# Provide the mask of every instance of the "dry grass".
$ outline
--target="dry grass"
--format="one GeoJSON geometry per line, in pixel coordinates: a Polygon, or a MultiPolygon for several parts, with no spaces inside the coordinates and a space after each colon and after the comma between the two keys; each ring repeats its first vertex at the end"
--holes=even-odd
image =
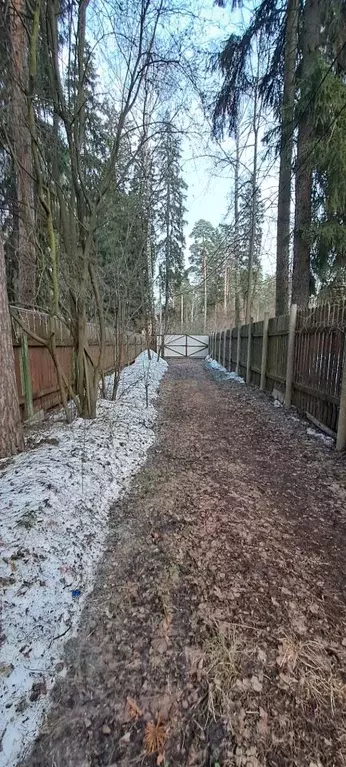
{"type": "Polygon", "coordinates": [[[208,683],[208,706],[209,712],[214,719],[228,711],[230,700],[232,696],[232,690],[237,679],[240,673],[240,660],[246,650],[244,643],[237,634],[235,627],[231,626],[226,627],[215,625],[215,631],[213,635],[205,644],[206,663],[205,667],[208,683]]]}
{"type": "Polygon", "coordinates": [[[149,721],[146,726],[144,736],[144,744],[146,754],[163,753],[167,738],[167,733],[159,715],[157,715],[155,722],[149,721]]]}
{"type": "Polygon", "coordinates": [[[289,687],[295,687],[297,696],[304,701],[312,700],[319,706],[328,706],[334,716],[337,706],[346,704],[346,686],[337,673],[334,667],[333,658],[329,656],[323,643],[317,640],[313,641],[296,640],[289,637],[284,637],[281,642],[277,664],[284,676],[284,682],[289,687]]]}

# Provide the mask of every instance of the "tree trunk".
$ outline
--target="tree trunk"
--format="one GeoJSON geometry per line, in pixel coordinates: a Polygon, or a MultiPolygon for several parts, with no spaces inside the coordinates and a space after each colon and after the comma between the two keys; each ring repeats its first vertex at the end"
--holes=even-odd
{"type": "Polygon", "coordinates": [[[4,254],[2,239],[0,237],[0,325],[1,329],[0,338],[0,357],[2,365],[2,370],[0,378],[0,411],[2,415],[0,430],[0,458],[12,455],[24,448],[23,436],[16,382],[10,317],[7,296],[4,254]]]}
{"type": "Polygon", "coordinates": [[[28,40],[23,21],[26,12],[25,0],[14,0],[12,7],[11,40],[12,80],[12,136],[16,182],[17,228],[16,244],[18,269],[18,299],[21,304],[32,307],[35,303],[36,293],[36,258],[35,235],[35,209],[31,136],[28,127],[27,97],[28,87],[28,40]]]}
{"type": "Polygon", "coordinates": [[[311,224],[312,169],[311,162],[311,147],[313,136],[311,109],[306,107],[306,102],[312,101],[309,85],[312,77],[316,54],[318,50],[320,41],[322,8],[324,0],[307,0],[304,10],[304,19],[302,31],[302,55],[300,84],[301,94],[299,109],[301,113],[298,129],[297,152],[297,163],[295,183],[295,216],[292,288],[292,303],[296,303],[299,308],[307,308],[309,299],[310,287],[310,239],[309,232],[311,224]]]}
{"type": "Polygon", "coordinates": [[[170,251],[170,169],[168,169],[167,189],[166,204],[166,234],[165,257],[165,294],[164,317],[164,332],[167,332],[168,326],[169,293],[170,289],[170,270],[171,266],[170,251]]]}
{"type": "Polygon", "coordinates": [[[254,144],[253,173],[252,171],[252,196],[251,225],[249,244],[248,269],[248,282],[246,308],[246,324],[250,324],[253,296],[253,265],[255,244],[256,230],[257,198],[257,170],[258,148],[259,120],[258,122],[258,84],[259,80],[257,80],[255,88],[254,97],[253,122],[254,144]]]}
{"type": "Polygon", "coordinates": [[[235,283],[234,287],[235,293],[235,325],[237,326],[240,321],[240,301],[239,268],[239,188],[239,168],[240,158],[239,135],[238,129],[237,128],[235,137],[236,145],[235,177],[234,196],[234,221],[235,243],[234,261],[235,263],[235,283]]]}
{"type": "Polygon", "coordinates": [[[295,79],[297,52],[298,32],[299,0],[288,0],[285,39],[284,86],[282,112],[279,182],[277,228],[276,284],[276,316],[288,313],[289,293],[289,262],[290,240],[290,210],[294,120],[295,79]]]}

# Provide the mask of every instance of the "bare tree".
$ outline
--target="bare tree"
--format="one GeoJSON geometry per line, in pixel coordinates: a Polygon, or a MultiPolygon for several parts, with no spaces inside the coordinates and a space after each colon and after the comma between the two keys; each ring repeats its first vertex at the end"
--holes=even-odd
{"type": "MultiPolygon", "coordinates": [[[[52,319],[50,349],[60,375],[54,348],[54,317],[61,313],[74,338],[77,373],[76,397],[79,413],[85,417],[94,417],[105,346],[105,323],[103,299],[99,278],[99,256],[97,248],[96,231],[104,214],[106,200],[112,187],[122,185],[140,147],[148,143],[150,137],[148,128],[133,150],[142,126],[136,116],[136,111],[145,87],[147,73],[169,66],[171,59],[158,52],[158,29],[165,11],[163,0],[139,0],[130,11],[112,3],[102,7],[100,18],[100,42],[111,34],[119,53],[115,67],[118,82],[115,90],[117,102],[111,114],[108,134],[113,139],[102,147],[100,166],[96,179],[90,182],[90,170],[86,161],[88,154],[87,116],[90,112],[90,95],[87,88],[87,73],[90,60],[90,48],[87,41],[87,17],[89,0],[72,3],[69,11],[73,16],[73,23],[69,24],[66,57],[60,56],[59,43],[61,36],[59,6],[58,1],[41,3],[36,0],[30,29],[29,60],[28,122],[32,143],[35,175],[42,218],[45,222],[51,262],[50,268],[52,301],[49,309],[52,319]],[[39,31],[45,48],[47,73],[52,110],[53,137],[50,144],[45,143],[41,128],[40,113],[35,107],[35,99],[38,89],[38,53],[39,31]],[[99,329],[99,353],[96,360],[89,349],[87,325],[91,303],[94,307],[99,329]],[[64,172],[56,159],[56,147],[64,146],[64,172]],[[59,272],[62,268],[69,296],[63,300],[59,272]],[[124,145],[133,147],[127,162],[120,163],[124,145]]],[[[148,267],[150,255],[148,247],[148,267]]]]}

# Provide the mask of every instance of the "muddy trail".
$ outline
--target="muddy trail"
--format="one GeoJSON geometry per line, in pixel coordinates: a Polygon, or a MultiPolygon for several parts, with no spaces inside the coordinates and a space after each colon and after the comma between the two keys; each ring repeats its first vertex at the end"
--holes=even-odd
{"type": "Polygon", "coordinates": [[[307,435],[306,425],[255,390],[221,378],[197,361],[172,362],[163,382],[159,399],[158,439],[145,466],[133,482],[129,495],[112,508],[108,543],[93,592],[86,605],[79,635],[66,646],[66,677],[55,686],[53,708],[25,767],[106,767],[145,765],[223,767],[227,765],[268,766],[340,767],[346,764],[346,485],[345,458],[337,457],[333,450],[307,435]]]}

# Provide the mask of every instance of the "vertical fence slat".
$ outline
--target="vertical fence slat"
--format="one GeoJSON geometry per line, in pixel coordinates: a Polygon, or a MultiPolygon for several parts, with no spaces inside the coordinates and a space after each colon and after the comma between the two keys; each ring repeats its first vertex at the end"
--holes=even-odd
{"type": "Polygon", "coordinates": [[[343,451],[346,447],[346,350],[345,331],[344,334],[344,342],[343,365],[343,369],[341,386],[340,397],[340,402],[338,422],[337,430],[336,447],[337,451],[343,451]]]}
{"type": "Polygon", "coordinates": [[[20,358],[20,364],[22,388],[25,402],[25,415],[26,419],[32,418],[34,414],[33,398],[30,369],[29,351],[27,334],[23,332],[21,337],[20,358]]]}
{"type": "Polygon", "coordinates": [[[268,346],[268,333],[269,317],[269,313],[265,311],[264,318],[263,328],[262,347],[261,372],[260,385],[260,390],[265,391],[266,381],[267,356],[268,346]]]}
{"type": "Polygon", "coordinates": [[[247,348],[246,371],[246,383],[250,385],[251,379],[251,361],[252,339],[252,318],[251,318],[248,325],[247,348]]]}
{"type": "Polygon", "coordinates": [[[240,368],[240,363],[241,343],[241,326],[239,322],[237,330],[237,343],[236,364],[236,375],[239,376],[240,368]]]}
{"type": "Polygon", "coordinates": [[[292,304],[290,314],[289,327],[288,346],[287,355],[286,378],[285,401],[285,405],[287,408],[291,406],[292,398],[292,390],[294,367],[294,354],[295,336],[296,328],[297,308],[297,304],[292,304]]]}

